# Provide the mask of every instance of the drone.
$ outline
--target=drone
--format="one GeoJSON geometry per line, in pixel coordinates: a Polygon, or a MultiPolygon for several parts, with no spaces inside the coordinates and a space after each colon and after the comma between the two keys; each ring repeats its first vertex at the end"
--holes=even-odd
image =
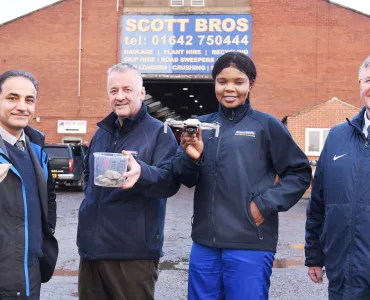
{"type": "Polygon", "coordinates": [[[188,119],[184,121],[179,121],[172,119],[167,119],[164,123],[164,132],[167,133],[167,128],[168,126],[172,126],[178,128],[184,128],[187,133],[193,134],[197,133],[198,129],[198,128],[205,129],[215,129],[215,137],[218,137],[219,133],[219,129],[220,125],[217,123],[203,123],[201,122],[197,119],[188,119]]]}

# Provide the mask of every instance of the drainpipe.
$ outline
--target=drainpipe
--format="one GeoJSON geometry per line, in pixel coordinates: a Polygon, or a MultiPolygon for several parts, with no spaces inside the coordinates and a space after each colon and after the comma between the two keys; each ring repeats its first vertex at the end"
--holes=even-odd
{"type": "Polygon", "coordinates": [[[78,97],[80,97],[81,93],[81,66],[82,48],[82,4],[83,0],[80,0],[80,16],[79,33],[79,54],[78,71],[78,97]]]}

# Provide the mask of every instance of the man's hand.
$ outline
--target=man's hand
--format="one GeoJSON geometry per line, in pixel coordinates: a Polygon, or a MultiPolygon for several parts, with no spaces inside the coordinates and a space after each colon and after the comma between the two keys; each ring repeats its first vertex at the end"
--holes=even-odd
{"type": "Polygon", "coordinates": [[[198,128],[198,130],[196,134],[191,134],[184,132],[182,132],[180,144],[184,151],[186,152],[189,157],[195,161],[199,160],[203,151],[204,146],[202,138],[202,132],[201,128],[198,128]]]}
{"type": "Polygon", "coordinates": [[[252,199],[250,206],[250,210],[253,218],[256,225],[259,226],[264,222],[264,218],[260,212],[257,206],[253,200],[252,199]]]}
{"type": "Polygon", "coordinates": [[[123,150],[122,154],[126,156],[129,156],[128,161],[128,165],[127,169],[128,171],[124,173],[123,174],[122,176],[126,179],[123,184],[122,189],[128,189],[133,187],[140,177],[141,173],[141,167],[134,158],[131,153],[123,150]]]}
{"type": "Polygon", "coordinates": [[[322,267],[309,267],[308,270],[308,274],[311,279],[314,283],[323,283],[323,276],[324,272],[322,267]]]}

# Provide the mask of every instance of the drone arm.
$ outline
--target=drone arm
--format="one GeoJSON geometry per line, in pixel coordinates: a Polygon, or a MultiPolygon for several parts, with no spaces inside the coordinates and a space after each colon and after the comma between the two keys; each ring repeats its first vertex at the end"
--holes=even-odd
{"type": "Polygon", "coordinates": [[[212,123],[201,123],[200,127],[203,129],[212,129],[216,128],[216,125],[218,124],[212,123]]]}
{"type": "Polygon", "coordinates": [[[215,137],[218,137],[219,135],[219,129],[220,127],[217,123],[216,128],[215,137]]]}
{"type": "Polygon", "coordinates": [[[215,129],[215,136],[218,137],[219,133],[219,129],[220,125],[216,123],[202,123],[201,126],[202,129],[215,129]]]}

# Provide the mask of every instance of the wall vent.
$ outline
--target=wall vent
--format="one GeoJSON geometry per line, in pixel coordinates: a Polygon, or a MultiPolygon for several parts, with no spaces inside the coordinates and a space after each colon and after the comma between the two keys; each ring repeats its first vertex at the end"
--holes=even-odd
{"type": "Polygon", "coordinates": [[[184,0],[170,0],[170,6],[184,6],[184,0]]]}
{"type": "Polygon", "coordinates": [[[191,6],[205,6],[205,1],[203,0],[191,0],[191,6]]]}

